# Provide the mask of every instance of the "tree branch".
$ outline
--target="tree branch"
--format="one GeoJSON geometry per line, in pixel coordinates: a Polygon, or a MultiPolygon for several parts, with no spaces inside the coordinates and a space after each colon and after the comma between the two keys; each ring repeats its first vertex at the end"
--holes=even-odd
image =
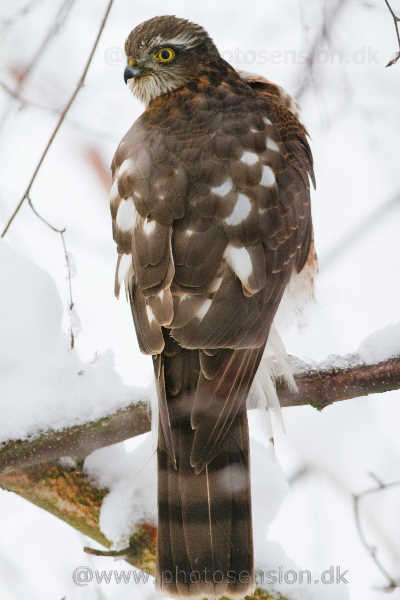
{"type": "Polygon", "coordinates": [[[301,74],[300,83],[294,97],[299,102],[307,91],[313,79],[316,66],[318,64],[319,54],[324,44],[330,41],[330,33],[342,9],[346,5],[346,0],[336,0],[328,6],[331,9],[324,14],[323,21],[312,42],[305,58],[305,70],[301,74]]]}
{"type": "MultiPolygon", "coordinates": [[[[82,465],[69,469],[60,465],[46,463],[42,465],[0,473],[0,487],[15,493],[57,517],[85,535],[107,548],[112,545],[100,530],[99,523],[101,504],[108,490],[94,487],[82,469],[82,465]]],[[[129,564],[151,575],[155,573],[156,547],[156,537],[157,531],[153,524],[142,522],[136,524],[129,541],[129,547],[122,552],[118,551],[103,552],[89,548],[85,548],[86,552],[94,555],[116,557],[120,556],[129,564]]],[[[258,588],[252,595],[246,596],[246,600],[272,600],[277,598],[285,600],[281,595],[272,595],[258,588]]]]}
{"type": "Polygon", "coordinates": [[[150,421],[148,405],[143,401],[131,405],[124,409],[96,421],[81,425],[71,427],[61,431],[48,431],[31,440],[22,440],[6,442],[0,449],[0,473],[20,468],[26,468],[43,463],[49,463],[65,456],[71,456],[76,459],[81,460],[96,449],[117,443],[146,432],[150,430],[150,421]]]}
{"type": "Polygon", "coordinates": [[[23,204],[29,195],[33,184],[41,168],[49,150],[71,107],[84,83],[88,71],[98,45],[102,33],[106,24],[113,2],[113,0],[109,0],[106,10],[95,40],[81,76],[75,89],[61,114],[59,119],[34,170],[28,185],[25,191],[9,219],[0,237],[4,237],[23,204]]]}
{"type": "MultiPolygon", "coordinates": [[[[57,464],[45,463],[27,468],[0,473],[0,486],[4,489],[15,493],[32,503],[57,517],[85,535],[107,548],[112,545],[100,530],[99,519],[102,500],[109,490],[94,488],[82,468],[82,463],[72,470],[57,464]]],[[[129,548],[124,557],[130,564],[151,574],[154,572],[155,558],[155,544],[156,530],[154,526],[143,523],[138,523],[130,538],[129,548]]]]}
{"type": "MultiPolygon", "coordinates": [[[[69,428],[60,432],[47,432],[37,439],[5,443],[0,451],[0,486],[15,493],[59,518],[99,543],[109,549],[112,544],[100,530],[99,519],[101,504],[107,490],[95,488],[82,469],[82,460],[73,468],[68,468],[63,462],[55,464],[57,458],[68,455],[81,460],[95,449],[109,445],[148,431],[150,426],[147,404],[143,401],[132,405],[112,415],[91,423],[69,428]]],[[[334,402],[372,393],[377,393],[400,388],[400,357],[371,365],[362,364],[354,355],[341,360],[345,362],[351,360],[351,366],[309,367],[303,365],[294,376],[299,389],[298,393],[291,391],[278,379],[278,391],[283,407],[311,404],[320,410],[334,402]]],[[[156,529],[152,524],[141,522],[136,524],[130,539],[129,547],[122,552],[117,552],[130,564],[150,574],[154,574],[156,529]]],[[[254,595],[248,596],[245,600],[270,600],[271,596],[263,590],[257,590],[254,595]]],[[[359,499],[367,493],[372,493],[375,488],[355,498],[357,512],[359,499]]],[[[93,554],[102,554],[97,550],[89,550],[93,554]]],[[[115,552],[109,551],[106,555],[115,556],[115,552]]]]}
{"type": "Polygon", "coordinates": [[[388,571],[378,556],[378,550],[375,546],[371,545],[368,541],[362,524],[360,512],[360,503],[362,499],[369,495],[378,493],[383,491],[400,485],[400,481],[395,481],[388,483],[384,483],[377,478],[374,474],[370,473],[370,476],[375,480],[376,485],[358,494],[353,495],[353,508],[357,530],[362,544],[368,553],[378,569],[387,581],[387,585],[382,588],[382,591],[391,592],[400,587],[400,579],[395,579],[388,571]]]}
{"type": "Polygon", "coordinates": [[[282,383],[278,381],[278,390],[281,406],[286,407],[291,406],[310,405],[320,410],[336,402],[373,394],[400,389],[400,356],[379,363],[368,365],[364,364],[356,354],[345,358],[351,359],[352,366],[329,366],[322,368],[305,369],[294,375],[298,388],[298,393],[290,390],[282,383]]]}
{"type": "MultiPolygon", "coordinates": [[[[62,431],[44,431],[39,437],[29,440],[9,440],[0,449],[0,471],[24,468],[45,462],[56,461],[59,457],[67,456],[82,459],[98,448],[113,444],[146,432],[150,430],[150,420],[146,397],[142,401],[133,403],[128,407],[100,420],[68,428],[62,431]]],[[[320,410],[336,402],[367,395],[400,389],[400,358],[394,358],[372,365],[363,364],[360,358],[353,355],[341,360],[345,362],[351,360],[351,366],[341,366],[311,367],[304,365],[294,374],[299,393],[290,390],[282,380],[277,380],[277,389],[282,407],[310,405],[320,410]]],[[[298,359],[292,359],[295,364],[299,364],[298,359]]]]}
{"type": "Polygon", "coordinates": [[[386,68],[387,67],[391,66],[398,62],[400,58],[400,34],[399,27],[400,17],[396,15],[390,4],[388,0],[384,0],[387,7],[392,17],[394,24],[399,49],[398,50],[395,54],[395,56],[386,64],[386,68]]]}

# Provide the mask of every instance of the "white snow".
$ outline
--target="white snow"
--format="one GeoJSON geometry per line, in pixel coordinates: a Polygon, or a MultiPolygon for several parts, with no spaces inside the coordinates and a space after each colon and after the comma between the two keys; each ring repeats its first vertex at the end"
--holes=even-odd
{"type": "MultiPolygon", "coordinates": [[[[300,100],[315,159],[317,186],[312,201],[316,246],[322,264],[315,304],[301,313],[300,329],[293,324],[300,312],[280,311],[286,328],[277,327],[290,354],[316,364],[329,355],[344,357],[347,365],[357,347],[366,362],[385,359],[399,350],[396,341],[399,317],[399,230],[398,125],[400,113],[397,66],[384,69],[397,44],[393,24],[384,3],[344,3],[315,62],[315,71],[308,82],[305,56],[329,13],[332,3],[316,1],[253,2],[250,11],[232,10],[232,2],[178,3],[172,0],[149,2],[135,2],[123,0],[115,3],[85,84],[48,155],[31,193],[36,208],[57,227],[67,227],[66,240],[78,268],[73,281],[74,299],[82,327],[73,352],[68,351],[68,302],[63,251],[58,236],[23,207],[0,247],[1,270],[0,371],[1,439],[32,434],[43,428],[81,422],[126,404],[143,393],[127,385],[149,385],[153,369],[151,359],[139,353],[128,304],[113,299],[115,252],[108,206],[109,193],[88,156],[94,149],[107,171],[118,142],[143,109],[123,84],[123,43],[131,27],[156,14],[178,14],[201,24],[209,31],[225,59],[237,68],[265,76],[294,95],[303,83],[309,84],[300,100]],[[383,329],[383,334],[368,340],[366,336],[383,329]]],[[[307,568],[317,574],[334,564],[349,570],[350,582],[345,591],[329,585],[281,586],[280,591],[290,599],[377,600],[383,595],[374,588],[385,583],[362,547],[353,521],[352,494],[372,485],[367,472],[372,470],[386,482],[399,478],[400,444],[398,429],[400,414],[399,391],[334,404],[320,413],[310,407],[283,409],[287,435],[277,435],[275,450],[279,460],[274,476],[270,448],[253,461],[253,486],[262,488],[255,505],[256,564],[262,568],[307,568]]],[[[58,116],[53,110],[65,105],[78,79],[104,9],[97,2],[79,3],[34,67],[20,94],[34,104],[21,105],[0,89],[0,220],[4,226],[22,193],[58,116]]],[[[3,600],[100,600],[126,600],[127,594],[140,600],[155,599],[151,581],[147,586],[101,585],[76,586],[72,580],[73,569],[85,564],[102,569],[119,568],[125,564],[83,554],[82,547],[93,543],[50,515],[13,494],[1,491],[2,536],[0,542],[0,595],[3,600]]],[[[1,81],[15,88],[15,74],[24,69],[44,39],[59,7],[49,0],[27,3],[23,0],[3,0],[1,22],[1,81]],[[18,15],[12,26],[6,20],[18,15]],[[18,14],[27,5],[28,13],[18,14]]],[[[367,499],[362,514],[370,542],[378,547],[382,561],[395,578],[399,576],[400,541],[393,532],[400,531],[399,489],[367,499]]],[[[102,524],[116,539],[124,535],[123,524],[141,515],[138,502],[132,514],[117,481],[109,484],[122,517],[119,523],[108,498],[102,512],[102,524]]],[[[126,485],[133,483],[139,470],[148,464],[138,449],[125,458],[121,450],[96,465],[111,480],[113,468],[126,467],[126,485]]],[[[250,410],[251,434],[263,443],[270,436],[269,413],[250,410]]],[[[269,136],[273,136],[273,124],[265,118],[269,136]]],[[[399,589],[390,595],[391,600],[399,600],[399,589]]],[[[222,193],[230,193],[232,185],[227,183],[222,193]]],[[[155,511],[149,496],[145,503],[155,511]]],[[[146,475],[154,477],[154,465],[146,475]]]]}
{"type": "Polygon", "coordinates": [[[75,351],[69,351],[68,339],[62,332],[61,323],[63,312],[58,291],[48,274],[10,247],[5,241],[0,241],[0,287],[1,291],[0,314],[0,362],[1,384],[0,409],[3,416],[0,431],[0,442],[12,439],[22,439],[50,428],[55,430],[97,419],[144,397],[144,392],[125,385],[115,370],[113,357],[110,351],[97,356],[90,362],[83,362],[75,351]]]}
{"type": "Polygon", "coordinates": [[[156,524],[157,520],[156,493],[156,456],[152,437],[150,433],[139,437],[128,443],[121,443],[95,451],[85,460],[85,470],[97,485],[102,488],[108,488],[110,492],[103,501],[100,520],[100,528],[109,540],[113,541],[119,549],[128,546],[129,538],[138,523],[156,524]]]}
{"type": "Polygon", "coordinates": [[[394,357],[400,357],[400,322],[392,324],[376,331],[367,337],[361,344],[358,350],[360,357],[364,360],[366,364],[371,364],[384,361],[394,357]]]}

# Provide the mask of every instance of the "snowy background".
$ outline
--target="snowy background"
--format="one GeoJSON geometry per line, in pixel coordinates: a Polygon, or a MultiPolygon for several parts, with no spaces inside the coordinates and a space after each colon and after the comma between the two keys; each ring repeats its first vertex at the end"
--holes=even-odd
{"type": "MultiPolygon", "coordinates": [[[[73,278],[75,350],[67,348],[70,324],[65,263],[60,237],[42,224],[25,204],[0,247],[0,305],[1,441],[33,433],[42,427],[82,422],[126,405],[135,395],[142,397],[151,380],[152,360],[139,354],[128,306],[122,298],[118,304],[113,295],[115,256],[108,205],[109,165],[117,143],[142,109],[123,83],[123,43],[130,30],[141,21],[158,14],[175,14],[200,23],[209,31],[225,58],[238,68],[262,74],[299,96],[316,163],[317,189],[313,196],[313,215],[321,267],[314,306],[308,311],[302,327],[288,330],[284,339],[289,352],[304,359],[321,360],[330,354],[354,352],[371,332],[399,322],[399,271],[400,186],[398,140],[400,121],[400,65],[384,69],[396,48],[394,27],[383,1],[278,0],[243,2],[116,0],[88,77],[33,187],[31,197],[38,210],[56,227],[67,227],[66,242],[74,264],[73,278]],[[305,59],[315,46],[312,78],[305,59]],[[329,34],[316,46],[325,21],[329,34]]],[[[354,523],[352,496],[373,484],[368,471],[389,482],[400,478],[400,391],[336,404],[319,413],[310,407],[285,409],[286,434],[276,439],[277,462],[263,432],[261,415],[251,414],[257,564],[265,569],[298,567],[318,573],[334,565],[348,572],[348,586],[274,586],[291,599],[378,600],[384,596],[378,588],[386,583],[363,548],[354,523]]],[[[104,1],[3,0],[0,11],[0,223],[4,225],[24,190],[58,116],[81,73],[106,5],[104,1]],[[5,89],[16,90],[25,103],[13,99],[5,89]],[[48,37],[56,17],[62,26],[48,37]],[[19,83],[26,68],[30,73],[19,83]]],[[[153,585],[74,585],[71,572],[81,564],[100,569],[123,568],[123,564],[86,556],[81,549],[88,541],[68,526],[11,493],[0,492],[0,598],[7,600],[121,600],[127,598],[154,598],[153,585]]],[[[97,452],[87,459],[87,469],[112,491],[104,503],[101,526],[115,540],[133,511],[154,514],[154,454],[150,435],[97,452]]],[[[377,545],[383,562],[393,576],[400,578],[400,487],[366,499],[361,512],[370,542],[377,545]]],[[[393,6],[400,14],[400,2],[393,0],[393,6]]],[[[400,589],[389,596],[400,599],[400,589]]]]}

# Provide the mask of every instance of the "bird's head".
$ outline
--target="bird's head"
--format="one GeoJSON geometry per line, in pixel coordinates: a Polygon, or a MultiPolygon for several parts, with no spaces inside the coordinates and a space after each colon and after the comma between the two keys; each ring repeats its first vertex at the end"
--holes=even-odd
{"type": "Polygon", "coordinates": [[[147,104],[156,97],[184,86],[197,77],[203,66],[219,56],[216,48],[206,31],[200,26],[183,19],[172,16],[162,16],[153,18],[139,25],[131,32],[126,41],[125,50],[127,57],[127,63],[124,73],[125,81],[133,93],[142,101],[147,104]]]}

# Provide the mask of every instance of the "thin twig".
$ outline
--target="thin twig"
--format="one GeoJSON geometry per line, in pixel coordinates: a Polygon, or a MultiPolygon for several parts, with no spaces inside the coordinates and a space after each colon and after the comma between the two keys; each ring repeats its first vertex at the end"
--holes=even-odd
{"type": "Polygon", "coordinates": [[[102,33],[106,24],[109,13],[113,4],[113,0],[109,0],[107,6],[106,10],[99,29],[94,43],[86,63],[82,74],[75,89],[61,114],[59,119],[47,143],[25,191],[8,221],[0,237],[4,237],[23,204],[29,195],[33,184],[41,168],[49,150],[63,122],[84,83],[88,71],[96,50],[102,33]]]}
{"type": "Polygon", "coordinates": [[[3,35],[4,30],[13,26],[16,22],[20,23],[21,19],[29,14],[38,2],[38,0],[30,0],[12,16],[8,18],[2,20],[0,27],[1,32],[3,35]]]}
{"type": "Polygon", "coordinates": [[[385,3],[392,17],[394,23],[399,49],[395,54],[395,56],[384,66],[388,67],[393,65],[399,61],[400,57],[400,32],[399,27],[400,17],[396,15],[390,4],[388,0],[384,0],[385,3]]]}
{"type": "Polygon", "coordinates": [[[59,234],[63,234],[66,230],[65,228],[61,229],[59,229],[54,226],[41,215],[34,206],[31,199],[29,195],[27,195],[27,197],[28,203],[34,214],[48,227],[55,232],[59,234]]]}
{"type": "Polygon", "coordinates": [[[28,105],[42,110],[46,110],[52,112],[59,112],[58,109],[52,108],[48,106],[43,105],[27,99],[21,95],[18,91],[12,88],[4,82],[0,81],[0,88],[6,93],[14,99],[18,101],[23,107],[28,105]]]}
{"type": "MultiPolygon", "coordinates": [[[[28,64],[20,74],[14,91],[15,97],[20,96],[23,89],[29,77],[42,58],[50,43],[59,32],[66,22],[75,0],[64,0],[58,10],[51,26],[28,64]]],[[[7,119],[11,109],[7,109],[3,115],[0,122],[0,129],[2,128],[7,119]]]]}
{"type": "Polygon", "coordinates": [[[328,14],[324,16],[322,25],[315,36],[310,47],[305,60],[306,67],[305,72],[301,72],[301,82],[295,94],[296,101],[299,101],[304,95],[313,79],[316,63],[317,65],[320,50],[325,43],[330,41],[330,32],[332,29],[334,23],[339,15],[341,10],[346,3],[346,0],[336,0],[328,14]]]}
{"type": "Polygon", "coordinates": [[[57,228],[53,225],[40,214],[34,206],[31,199],[29,195],[27,197],[28,203],[34,214],[49,228],[56,233],[60,235],[67,269],[67,273],[68,289],[69,297],[68,308],[70,315],[70,348],[74,349],[75,339],[73,328],[72,317],[72,313],[74,306],[73,296],[72,291],[72,270],[70,258],[67,248],[65,238],[66,228],[60,229],[57,228]]]}
{"type": "Polygon", "coordinates": [[[88,554],[101,557],[124,557],[128,555],[129,553],[129,547],[118,551],[111,551],[113,550],[105,551],[101,550],[92,548],[87,546],[83,546],[83,551],[88,554]]]}
{"type": "Polygon", "coordinates": [[[400,588],[400,580],[392,577],[378,556],[378,551],[377,547],[370,544],[367,539],[362,524],[360,513],[360,501],[365,497],[400,485],[400,480],[395,481],[388,483],[383,483],[374,473],[368,473],[376,483],[376,485],[358,494],[353,495],[353,506],[356,526],[361,543],[368,553],[378,569],[387,581],[387,584],[381,590],[388,592],[400,588]]]}
{"type": "MultiPolygon", "coordinates": [[[[37,109],[58,115],[60,115],[63,109],[58,107],[54,107],[39,103],[17,93],[17,92],[4,82],[0,81],[0,87],[3,91],[16,100],[24,107],[28,106],[37,109]]],[[[69,117],[65,120],[69,125],[79,130],[80,133],[86,135],[95,136],[104,141],[106,139],[114,139],[114,134],[110,131],[98,128],[94,129],[89,128],[85,123],[77,121],[69,117]]]]}
{"type": "Polygon", "coordinates": [[[73,312],[74,306],[72,290],[72,268],[69,254],[67,248],[65,238],[66,228],[59,229],[53,225],[40,214],[34,206],[29,195],[27,197],[29,206],[35,215],[48,227],[54,232],[60,235],[63,248],[67,271],[68,290],[69,296],[68,308],[70,320],[70,349],[73,350],[75,343],[75,337],[73,325],[73,312]]]}

